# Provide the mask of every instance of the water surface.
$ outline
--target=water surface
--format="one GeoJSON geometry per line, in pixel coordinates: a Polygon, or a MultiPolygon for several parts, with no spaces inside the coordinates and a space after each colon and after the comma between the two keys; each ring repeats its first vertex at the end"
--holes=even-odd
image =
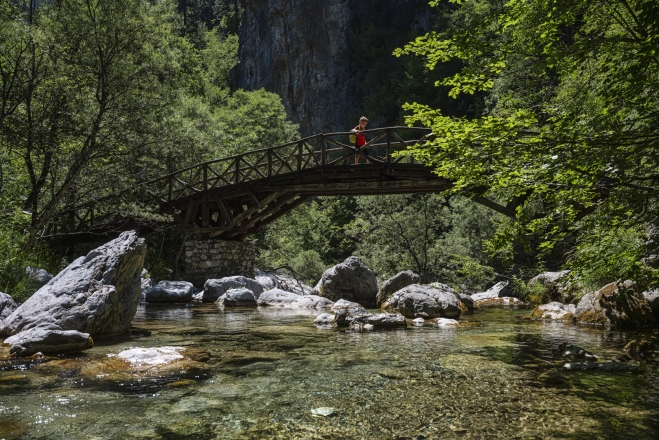
{"type": "Polygon", "coordinates": [[[642,365],[633,372],[564,372],[552,357],[551,348],[562,342],[576,344],[610,361],[630,339],[649,335],[553,323],[541,323],[519,318],[530,314],[529,309],[487,308],[466,316],[458,329],[428,327],[359,333],[315,328],[311,321],[317,313],[272,309],[221,311],[215,306],[140,306],[131,336],[98,341],[96,347],[80,355],[41,359],[7,360],[8,350],[0,351],[0,439],[98,439],[121,438],[186,439],[239,438],[371,438],[376,439],[491,438],[567,438],[646,439],[659,438],[659,373],[656,366],[642,365]],[[158,375],[113,372],[112,355],[131,347],[154,347],[166,345],[193,346],[208,351],[212,358],[200,368],[174,370],[158,375]]]}

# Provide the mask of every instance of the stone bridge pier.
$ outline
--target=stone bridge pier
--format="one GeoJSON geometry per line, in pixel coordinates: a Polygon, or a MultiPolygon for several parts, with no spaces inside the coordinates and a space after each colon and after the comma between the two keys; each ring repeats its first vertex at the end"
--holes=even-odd
{"type": "Polygon", "coordinates": [[[238,275],[254,278],[256,266],[256,250],[253,244],[249,242],[215,239],[200,239],[191,236],[184,242],[184,249],[186,261],[185,266],[185,279],[202,289],[206,280],[238,275]]]}

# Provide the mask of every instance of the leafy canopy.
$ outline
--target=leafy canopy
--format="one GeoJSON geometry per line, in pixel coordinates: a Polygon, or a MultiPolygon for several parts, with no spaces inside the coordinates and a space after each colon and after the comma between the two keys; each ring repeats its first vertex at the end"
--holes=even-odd
{"type": "Polygon", "coordinates": [[[464,65],[459,72],[436,82],[437,86],[450,86],[450,96],[479,93],[487,94],[487,109],[481,117],[471,119],[447,117],[442,111],[410,102],[405,107],[413,113],[406,121],[431,127],[436,136],[431,142],[413,147],[408,153],[434,168],[437,174],[453,180],[457,191],[508,205],[500,209],[512,218],[507,230],[513,235],[539,237],[541,250],[549,251],[559,242],[576,237],[584,247],[593,241],[589,235],[631,228],[656,222],[659,147],[659,4],[654,0],[508,0],[451,0],[455,4],[450,15],[450,24],[445,31],[428,33],[396,51],[394,55],[414,54],[424,58],[429,70],[445,62],[459,60],[464,65]]]}

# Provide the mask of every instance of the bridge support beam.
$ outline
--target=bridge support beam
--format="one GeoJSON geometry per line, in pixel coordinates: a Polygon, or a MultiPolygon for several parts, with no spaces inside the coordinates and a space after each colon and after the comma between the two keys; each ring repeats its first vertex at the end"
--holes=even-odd
{"type": "Polygon", "coordinates": [[[229,276],[240,275],[252,278],[255,276],[256,252],[254,245],[248,242],[214,239],[199,239],[191,237],[184,242],[184,248],[186,260],[185,269],[185,279],[201,289],[207,279],[215,279],[229,276]]]}

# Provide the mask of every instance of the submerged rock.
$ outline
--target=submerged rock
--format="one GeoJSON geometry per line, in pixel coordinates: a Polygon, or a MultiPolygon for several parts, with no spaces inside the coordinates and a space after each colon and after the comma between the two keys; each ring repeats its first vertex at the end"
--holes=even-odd
{"type": "Polygon", "coordinates": [[[377,279],[371,270],[362,262],[360,258],[352,256],[348,258],[343,262],[328,269],[324,272],[319,282],[314,288],[314,293],[318,295],[329,299],[333,301],[337,301],[341,299],[358,302],[368,307],[374,306],[376,302],[377,286],[377,279]]]}
{"type": "Polygon", "coordinates": [[[416,318],[412,320],[413,324],[413,325],[418,326],[424,326],[425,324],[425,319],[421,318],[416,318]]]}
{"type": "Polygon", "coordinates": [[[146,301],[152,303],[186,303],[191,301],[194,291],[194,287],[191,283],[184,281],[160,281],[159,283],[149,289],[146,293],[146,301]]]}
{"type": "Polygon", "coordinates": [[[395,292],[412,284],[420,284],[421,276],[409,270],[407,271],[400,272],[387,280],[383,284],[376,296],[376,306],[381,307],[384,302],[395,292]]]}
{"type": "Polygon", "coordinates": [[[257,300],[254,294],[251,290],[242,288],[244,289],[230,289],[216,301],[219,306],[226,307],[257,307],[257,300]]]}
{"type": "Polygon", "coordinates": [[[140,296],[140,274],[142,270],[146,248],[143,239],[138,238],[137,232],[123,232],[119,237],[77,259],[39,290],[4,320],[0,332],[4,335],[16,334],[22,331],[37,327],[44,327],[61,330],[75,330],[93,335],[114,334],[127,331],[138,307],[140,296]]]}
{"type": "Polygon", "coordinates": [[[15,310],[20,306],[10,295],[0,292],[0,322],[11,314],[15,310]]]}
{"type": "Polygon", "coordinates": [[[76,352],[88,349],[93,347],[93,341],[88,333],[83,333],[73,330],[57,330],[42,328],[32,328],[19,333],[6,339],[2,345],[11,345],[10,353],[20,357],[29,356],[38,352],[47,353],[53,353],[76,352]]]}
{"type": "Polygon", "coordinates": [[[434,324],[435,324],[441,327],[442,326],[455,326],[460,325],[458,321],[454,319],[442,318],[435,318],[431,320],[434,324]]]}
{"type": "Polygon", "coordinates": [[[315,318],[313,322],[315,325],[326,326],[330,326],[334,324],[335,319],[335,315],[330,313],[322,313],[315,318]]]}
{"type": "Polygon", "coordinates": [[[407,318],[428,318],[442,317],[457,318],[461,315],[460,299],[454,290],[448,286],[442,285],[442,289],[431,286],[414,284],[396,292],[383,304],[382,308],[388,311],[398,312],[407,318]]]}
{"type": "Polygon", "coordinates": [[[551,302],[551,303],[540,305],[535,308],[532,313],[531,318],[534,319],[557,320],[569,320],[571,321],[574,315],[576,308],[575,304],[565,304],[558,302],[551,302]]]}
{"type": "Polygon", "coordinates": [[[569,358],[576,359],[580,359],[588,361],[596,361],[600,357],[580,347],[571,344],[563,343],[560,344],[552,350],[552,354],[556,357],[569,358]]]}
{"type": "Polygon", "coordinates": [[[652,310],[643,295],[634,291],[634,284],[629,281],[622,283],[610,283],[594,293],[585,295],[578,304],[574,313],[575,321],[582,323],[629,327],[654,325],[656,322],[652,314],[652,310]]]}
{"type": "Polygon", "coordinates": [[[183,347],[164,346],[162,347],[140,348],[134,348],[122,351],[116,356],[119,358],[129,363],[133,366],[153,366],[167,364],[179,360],[184,359],[184,356],[180,353],[186,349],[183,347]]]}
{"type": "Polygon", "coordinates": [[[235,289],[246,288],[253,292],[253,294],[257,300],[264,290],[263,286],[256,280],[242,276],[232,276],[218,279],[210,279],[205,282],[203,295],[202,298],[203,302],[215,302],[230,289],[235,289]]]}
{"type": "Polygon", "coordinates": [[[564,364],[563,368],[566,370],[579,371],[593,370],[604,371],[625,371],[634,370],[636,367],[628,364],[615,362],[606,362],[602,363],[592,362],[573,362],[564,364]]]}

